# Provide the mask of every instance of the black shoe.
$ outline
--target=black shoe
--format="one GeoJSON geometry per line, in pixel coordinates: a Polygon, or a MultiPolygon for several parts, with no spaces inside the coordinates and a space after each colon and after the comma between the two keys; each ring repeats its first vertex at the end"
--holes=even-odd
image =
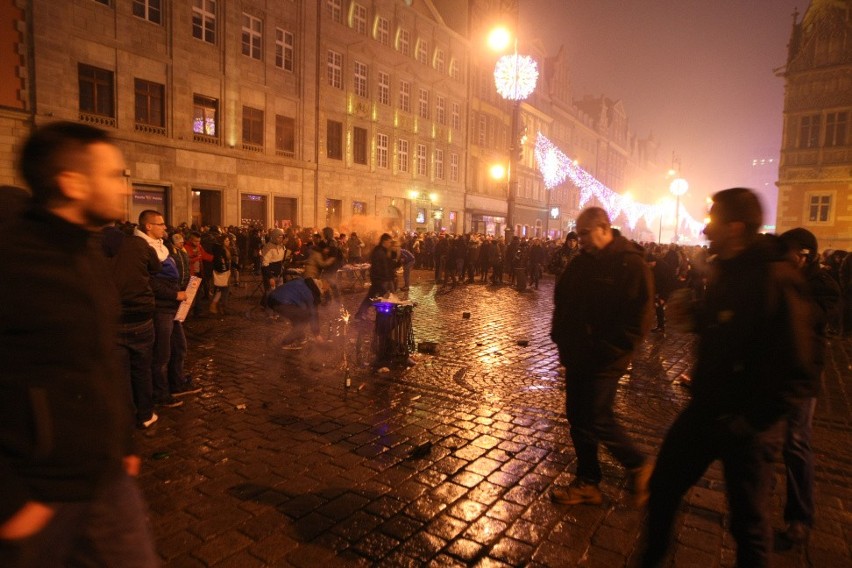
{"type": "Polygon", "coordinates": [[[155,401],[155,406],[166,408],[173,408],[181,406],[184,404],[184,401],[178,400],[173,396],[169,395],[168,397],[157,401],[155,401]]]}

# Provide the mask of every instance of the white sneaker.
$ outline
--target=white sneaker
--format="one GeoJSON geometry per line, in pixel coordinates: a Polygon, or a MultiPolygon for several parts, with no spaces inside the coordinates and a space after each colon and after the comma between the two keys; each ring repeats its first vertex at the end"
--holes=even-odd
{"type": "Polygon", "coordinates": [[[146,421],[142,422],[141,427],[142,429],[146,429],[148,428],[158,421],[158,416],[156,413],[152,413],[152,415],[150,419],[146,421]]]}

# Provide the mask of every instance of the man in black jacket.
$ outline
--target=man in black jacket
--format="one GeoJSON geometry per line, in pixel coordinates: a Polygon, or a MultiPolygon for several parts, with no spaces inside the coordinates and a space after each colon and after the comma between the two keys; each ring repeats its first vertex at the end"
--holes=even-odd
{"type": "Polygon", "coordinates": [[[737,544],[737,566],[768,566],[772,542],[768,515],[774,457],[780,442],[779,425],[808,393],[818,373],[812,308],[807,298],[807,285],[792,265],[781,256],[777,242],[757,233],[762,224],[762,210],[756,195],[746,188],[732,188],[714,194],[706,232],[714,259],[709,264],[710,271],[705,298],[690,307],[669,303],[669,318],[679,329],[689,328],[683,321],[688,314],[699,337],[690,404],[676,419],[663,442],[651,480],[646,550],[643,566],[658,567],[665,557],[674,520],[683,495],[698,481],[713,461],[722,460],[731,516],[731,530],[737,544]]]}
{"type": "Polygon", "coordinates": [[[0,256],[8,267],[0,283],[0,362],[0,567],[87,565],[152,567],[158,565],[141,493],[132,477],[139,471],[139,458],[131,454],[133,420],[127,381],[123,381],[114,349],[120,301],[99,246],[93,242],[93,234],[122,215],[128,193],[123,156],[104,131],[87,125],[59,122],[38,128],[24,145],[21,163],[23,176],[32,190],[32,206],[0,233],[0,256]]]}
{"type": "Polygon", "coordinates": [[[651,469],[650,463],[631,441],[622,427],[614,420],[613,407],[619,379],[626,371],[634,351],[650,328],[654,294],[651,276],[641,248],[623,237],[614,235],[606,212],[597,206],[583,210],[577,220],[577,230],[582,251],[566,268],[556,286],[551,337],[558,347],[560,359],[566,370],[566,410],[577,458],[576,479],[566,488],[555,488],[551,495],[553,501],[564,504],[600,504],[603,496],[598,488],[602,475],[598,459],[598,446],[601,442],[628,471],[631,491],[638,506],[642,506],[647,498],[647,484],[651,469]]]}

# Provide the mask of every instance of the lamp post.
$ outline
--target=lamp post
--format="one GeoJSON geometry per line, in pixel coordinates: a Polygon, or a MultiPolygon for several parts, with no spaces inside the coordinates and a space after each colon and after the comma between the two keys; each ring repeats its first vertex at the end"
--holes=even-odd
{"type": "MultiPolygon", "coordinates": [[[[507,202],[506,235],[507,241],[514,232],[514,225],[517,178],[517,168],[523,148],[521,138],[523,134],[520,127],[520,103],[527,98],[535,89],[538,77],[537,63],[530,57],[518,54],[516,37],[514,42],[514,53],[510,55],[504,55],[496,63],[494,72],[495,86],[498,92],[506,101],[513,101],[511,121],[511,140],[509,164],[506,174],[508,189],[507,202]]],[[[496,48],[507,46],[509,37],[505,30],[499,29],[492,32],[489,39],[489,44],[496,48]],[[501,42],[492,42],[497,37],[501,42]]]]}
{"type": "Polygon", "coordinates": [[[679,239],[678,231],[679,231],[679,206],[680,197],[688,191],[688,182],[684,179],[679,177],[672,180],[672,181],[669,187],[670,192],[676,197],[675,222],[675,226],[673,242],[677,243],[679,239]]]}

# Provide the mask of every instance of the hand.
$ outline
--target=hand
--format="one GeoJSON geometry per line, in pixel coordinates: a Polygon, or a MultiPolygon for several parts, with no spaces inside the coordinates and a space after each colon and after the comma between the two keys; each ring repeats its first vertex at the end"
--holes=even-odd
{"type": "Polygon", "coordinates": [[[184,291],[178,291],[176,299],[179,301],[185,301],[188,297],[186,292],[184,291]]]}
{"type": "Polygon", "coordinates": [[[14,540],[26,538],[37,533],[43,529],[53,517],[55,513],[53,509],[39,502],[33,501],[27,501],[22,508],[0,526],[0,539],[7,540],[14,540]]]}

